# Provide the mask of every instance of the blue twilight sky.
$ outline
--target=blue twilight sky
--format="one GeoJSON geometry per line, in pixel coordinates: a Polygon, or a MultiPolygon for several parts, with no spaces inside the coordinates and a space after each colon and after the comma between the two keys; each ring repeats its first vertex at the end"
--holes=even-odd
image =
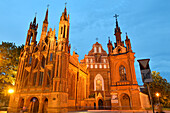
{"type": "MultiPolygon", "coordinates": [[[[112,42],[115,42],[114,32],[115,24],[114,13],[119,15],[118,21],[120,27],[122,31],[122,40],[125,40],[125,32],[127,32],[129,37],[131,40],[132,48],[135,53],[136,59],[150,58],[150,66],[152,71],[156,71],[160,72],[162,76],[170,82],[170,49],[169,45],[170,37],[170,0],[67,0],[67,10],[70,15],[70,41],[72,48],[70,49],[76,48],[79,55],[79,59],[83,59],[85,54],[87,54],[91,50],[92,46],[96,41],[96,37],[99,38],[98,42],[102,44],[103,48],[107,51],[108,36],[110,36],[112,42]]],[[[17,45],[25,44],[26,37],[30,22],[32,21],[35,15],[35,12],[37,12],[37,21],[39,25],[37,41],[39,41],[40,37],[42,24],[48,4],[50,5],[49,10],[49,27],[55,28],[58,36],[58,28],[60,16],[64,9],[65,5],[65,0],[1,0],[0,5],[0,42],[4,41],[13,42],[17,45]]],[[[136,74],[138,82],[140,85],[142,84],[140,70],[137,61],[135,61],[136,74]]]]}

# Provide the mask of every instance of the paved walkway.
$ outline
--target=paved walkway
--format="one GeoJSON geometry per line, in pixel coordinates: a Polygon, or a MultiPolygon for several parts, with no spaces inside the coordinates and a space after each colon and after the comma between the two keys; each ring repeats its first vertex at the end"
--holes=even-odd
{"type": "MultiPolygon", "coordinates": [[[[152,110],[147,110],[149,111],[143,110],[89,110],[87,111],[80,111],[68,112],[71,113],[153,113],[152,110]]],[[[164,111],[164,113],[170,113],[170,111],[164,111]]],[[[156,113],[156,111],[154,112],[156,113]]]]}

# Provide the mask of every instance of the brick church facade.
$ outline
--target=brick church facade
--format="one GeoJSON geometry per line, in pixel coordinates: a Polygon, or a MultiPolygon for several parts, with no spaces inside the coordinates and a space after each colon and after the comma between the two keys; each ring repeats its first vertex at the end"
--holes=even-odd
{"type": "Polygon", "coordinates": [[[125,47],[124,43],[121,39],[121,31],[116,18],[116,24],[115,33],[116,41],[113,46],[110,40],[107,45],[109,54],[102,48],[102,45],[97,42],[92,47],[87,56],[86,54],[83,60],[78,60],[79,55],[74,51],[72,56],[70,52],[71,46],[69,43],[69,31],[70,27],[69,18],[66,7],[65,7],[64,11],[61,16],[59,26],[58,37],[56,37],[56,33],[55,29],[49,28],[49,31],[47,31],[48,27],[48,8],[43,23],[42,30],[40,40],[37,44],[37,40],[36,42],[38,25],[36,22],[36,16],[30,24],[26,39],[26,42],[24,48],[21,52],[19,62],[19,67],[17,73],[15,88],[15,92],[10,98],[9,107],[8,112],[18,111],[25,106],[29,112],[36,112],[43,113],[47,112],[51,113],[56,112],[67,112],[69,107],[83,107],[87,109],[103,109],[109,107],[112,109],[142,109],[149,106],[148,97],[140,92],[138,84],[136,78],[134,64],[135,59],[134,54],[135,54],[132,50],[130,40],[126,34],[125,47]]]}

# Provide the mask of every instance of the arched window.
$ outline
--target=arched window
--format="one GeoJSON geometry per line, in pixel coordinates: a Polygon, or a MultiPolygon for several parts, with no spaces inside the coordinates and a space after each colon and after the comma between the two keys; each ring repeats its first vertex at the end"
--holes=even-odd
{"type": "Polygon", "coordinates": [[[91,63],[93,63],[93,59],[91,59],[91,63]]]}
{"type": "Polygon", "coordinates": [[[37,72],[34,73],[33,83],[34,87],[36,84],[37,76],[37,72]]]}
{"type": "Polygon", "coordinates": [[[50,84],[51,74],[51,70],[49,70],[48,73],[47,82],[47,86],[51,85],[50,84]]]}
{"type": "Polygon", "coordinates": [[[106,59],[103,59],[103,62],[106,63],[106,59]]]}
{"type": "Polygon", "coordinates": [[[46,31],[46,26],[44,26],[44,31],[46,31]]]}
{"type": "Polygon", "coordinates": [[[34,62],[34,67],[35,69],[38,63],[38,59],[36,58],[34,62]]]}
{"type": "Polygon", "coordinates": [[[40,72],[39,81],[39,86],[41,86],[43,82],[44,72],[40,72]]]}
{"type": "Polygon", "coordinates": [[[104,91],[104,82],[103,77],[99,74],[97,74],[94,80],[94,91],[104,91]]]}
{"type": "Polygon", "coordinates": [[[97,51],[96,47],[94,47],[94,53],[98,52],[97,51]]]}
{"type": "Polygon", "coordinates": [[[32,56],[30,56],[29,60],[29,64],[31,64],[32,60],[32,56]]]}
{"type": "Polygon", "coordinates": [[[98,91],[102,91],[102,80],[101,79],[97,79],[96,82],[96,90],[98,91]]]}
{"type": "Polygon", "coordinates": [[[123,81],[127,80],[126,75],[126,71],[124,66],[122,64],[119,68],[120,80],[123,81]]]}
{"type": "Polygon", "coordinates": [[[23,78],[25,82],[24,85],[24,87],[27,87],[28,85],[28,80],[29,72],[25,70],[25,77],[23,78]]]}
{"type": "Polygon", "coordinates": [[[50,53],[50,61],[54,60],[53,59],[53,53],[50,53]]]}
{"type": "Polygon", "coordinates": [[[121,49],[118,49],[118,54],[121,53],[121,49]]]}
{"type": "Polygon", "coordinates": [[[101,63],[99,68],[103,68],[102,67],[101,63]]]}
{"type": "Polygon", "coordinates": [[[43,56],[41,64],[43,65],[41,65],[44,69],[45,65],[45,57],[43,56]]]}
{"type": "Polygon", "coordinates": [[[87,58],[86,61],[87,64],[89,62],[87,58]]]}
{"type": "Polygon", "coordinates": [[[64,24],[64,31],[63,38],[65,38],[65,36],[66,26],[64,24]]]}
{"type": "Polygon", "coordinates": [[[99,47],[99,53],[101,53],[101,47],[99,47]]]}
{"type": "Polygon", "coordinates": [[[63,27],[61,27],[61,35],[63,31],[63,27]]]}

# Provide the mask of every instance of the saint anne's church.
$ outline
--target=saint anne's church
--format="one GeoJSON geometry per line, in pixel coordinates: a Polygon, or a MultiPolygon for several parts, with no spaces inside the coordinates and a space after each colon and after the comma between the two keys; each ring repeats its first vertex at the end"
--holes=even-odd
{"type": "Polygon", "coordinates": [[[148,96],[140,92],[136,77],[134,64],[135,58],[135,54],[132,49],[130,40],[127,35],[125,42],[121,40],[121,35],[122,33],[116,17],[116,27],[114,33],[116,41],[113,45],[109,38],[109,40],[107,45],[108,49],[108,53],[103,49],[101,44],[97,42],[94,44],[92,48],[87,55],[85,55],[83,60],[78,60],[79,55],[74,51],[72,56],[70,52],[71,46],[69,43],[69,34],[70,24],[69,22],[70,18],[65,7],[64,11],[60,19],[59,26],[58,37],[56,37],[56,33],[55,29],[50,28],[48,29],[48,8],[43,23],[42,30],[40,40],[39,42],[36,41],[38,25],[36,22],[36,16],[30,24],[26,39],[26,42],[23,50],[21,51],[15,86],[15,92],[10,98],[9,107],[8,112],[18,111],[23,108],[27,108],[28,112],[50,113],[57,112],[65,112],[69,111],[68,108],[89,109],[120,109],[124,110],[135,109],[143,109],[150,106],[148,99],[148,96]]]}

